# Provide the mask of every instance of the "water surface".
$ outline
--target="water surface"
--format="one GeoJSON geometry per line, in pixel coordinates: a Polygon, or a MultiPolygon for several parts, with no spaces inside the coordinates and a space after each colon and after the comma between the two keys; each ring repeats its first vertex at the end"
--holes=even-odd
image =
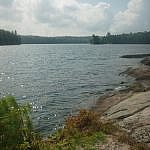
{"type": "Polygon", "coordinates": [[[2,97],[10,94],[16,97],[17,101],[21,103],[27,102],[31,104],[32,108],[32,116],[35,127],[44,134],[47,134],[53,131],[62,125],[64,118],[73,112],[81,108],[86,108],[94,104],[97,97],[106,90],[118,88],[121,82],[125,82],[124,87],[132,81],[130,77],[119,76],[119,73],[130,67],[138,65],[140,59],[131,59],[119,58],[123,55],[149,53],[150,51],[150,45],[91,45],[87,44],[75,45],[71,44],[65,45],[62,44],[58,45],[29,45],[7,46],[0,46],[0,96],[2,97]]]}

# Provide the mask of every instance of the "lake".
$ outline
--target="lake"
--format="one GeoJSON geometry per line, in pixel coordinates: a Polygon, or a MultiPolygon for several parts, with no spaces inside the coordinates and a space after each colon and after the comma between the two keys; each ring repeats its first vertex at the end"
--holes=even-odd
{"type": "Polygon", "coordinates": [[[28,45],[6,46],[0,46],[0,96],[13,95],[19,103],[29,103],[32,107],[32,116],[34,125],[37,130],[41,131],[44,136],[52,132],[63,125],[63,122],[66,117],[82,108],[89,108],[90,106],[95,104],[97,97],[107,90],[116,89],[121,87],[123,88],[133,81],[132,77],[119,76],[119,73],[125,71],[129,67],[136,67],[141,59],[131,59],[121,58],[119,56],[133,54],[150,53],[150,45],[127,45],[114,45],[109,44],[107,45],[73,44],[47,45],[42,45],[28,45]],[[120,84],[123,80],[124,84],[120,84]]]}

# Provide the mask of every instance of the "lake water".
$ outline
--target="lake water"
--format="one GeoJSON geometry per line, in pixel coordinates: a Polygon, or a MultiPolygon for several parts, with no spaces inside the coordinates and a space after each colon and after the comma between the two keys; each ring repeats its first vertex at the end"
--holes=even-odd
{"type": "Polygon", "coordinates": [[[126,83],[120,86],[124,87],[133,81],[130,77],[119,76],[119,73],[130,67],[138,65],[140,59],[130,59],[120,58],[121,55],[131,54],[150,53],[150,45],[91,45],[87,44],[75,45],[71,44],[65,45],[61,44],[59,45],[29,45],[7,46],[0,46],[0,96],[13,95],[19,103],[24,103],[28,102],[32,107],[32,116],[35,128],[40,131],[45,135],[53,131],[62,126],[65,117],[74,112],[82,108],[88,108],[96,102],[96,98],[106,90],[119,87],[122,81],[126,83]]]}

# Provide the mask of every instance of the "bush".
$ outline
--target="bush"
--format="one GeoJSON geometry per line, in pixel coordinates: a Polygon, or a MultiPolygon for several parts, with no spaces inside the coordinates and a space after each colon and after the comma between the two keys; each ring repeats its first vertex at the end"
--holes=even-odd
{"type": "Polygon", "coordinates": [[[86,110],[82,109],[84,110],[80,110],[79,114],[75,116],[68,117],[65,122],[65,129],[70,130],[70,131],[76,129],[81,132],[87,132],[98,131],[100,127],[99,116],[94,112],[86,110]]]}
{"type": "Polygon", "coordinates": [[[20,148],[18,147],[23,147],[23,145],[26,147],[28,147],[29,143],[31,140],[31,131],[32,127],[29,116],[28,111],[29,113],[29,107],[27,106],[19,106],[16,101],[13,97],[9,96],[0,100],[0,145],[1,149],[6,150],[15,150],[20,148]]]}

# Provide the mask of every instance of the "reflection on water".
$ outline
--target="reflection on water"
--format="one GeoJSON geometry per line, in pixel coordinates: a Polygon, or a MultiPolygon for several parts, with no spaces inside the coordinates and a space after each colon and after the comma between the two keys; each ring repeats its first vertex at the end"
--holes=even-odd
{"type": "Polygon", "coordinates": [[[16,97],[18,102],[23,103],[29,103],[32,108],[32,117],[36,128],[46,135],[51,132],[62,126],[64,118],[82,108],[87,108],[96,102],[96,98],[106,90],[124,88],[131,80],[131,78],[126,78],[123,76],[118,76],[118,74],[126,69],[126,68],[137,65],[138,59],[124,59],[119,57],[123,55],[139,53],[148,53],[149,51],[150,45],[77,45],[29,45],[7,46],[0,46],[0,93],[1,97],[8,95],[12,95],[16,97]],[[124,84],[119,85],[123,81],[124,84]]]}

